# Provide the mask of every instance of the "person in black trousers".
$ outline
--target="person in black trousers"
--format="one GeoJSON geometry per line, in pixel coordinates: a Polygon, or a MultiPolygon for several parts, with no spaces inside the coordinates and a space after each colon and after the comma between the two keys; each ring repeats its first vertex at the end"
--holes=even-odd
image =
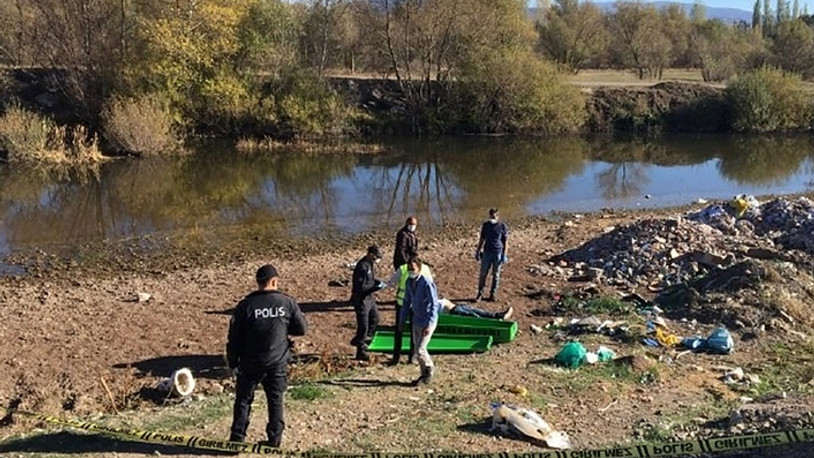
{"type": "Polygon", "coordinates": [[[381,252],[375,244],[368,248],[366,255],[357,262],[353,272],[351,302],[356,314],[357,326],[356,333],[350,344],[357,347],[355,359],[368,362],[370,359],[367,348],[375,333],[379,322],[379,314],[373,293],[386,287],[385,283],[375,278],[375,265],[381,261],[381,252]]]}
{"type": "Polygon", "coordinates": [[[237,373],[236,395],[230,441],[245,441],[255,389],[261,383],[267,396],[268,410],[268,421],[266,429],[268,440],[265,445],[280,447],[284,428],[283,411],[283,396],[287,386],[286,366],[290,356],[289,348],[291,344],[288,336],[302,336],[306,332],[307,324],[296,300],[278,290],[278,274],[274,266],[268,264],[259,268],[256,274],[258,290],[248,295],[237,305],[230,322],[226,352],[228,366],[237,373]]]}
{"type": "Polygon", "coordinates": [[[404,226],[396,234],[395,246],[393,258],[393,262],[394,270],[398,270],[402,265],[407,264],[408,260],[418,255],[418,236],[416,235],[417,225],[417,218],[411,216],[407,218],[404,226]]]}

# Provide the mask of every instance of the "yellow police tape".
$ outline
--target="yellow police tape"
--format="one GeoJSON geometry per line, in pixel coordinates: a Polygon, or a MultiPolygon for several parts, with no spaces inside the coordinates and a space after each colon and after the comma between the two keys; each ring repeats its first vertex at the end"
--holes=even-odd
{"type": "Polygon", "coordinates": [[[13,412],[46,422],[96,433],[148,443],[172,445],[192,448],[218,451],[274,455],[289,457],[312,458],[600,458],[623,457],[651,458],[672,457],[696,454],[741,450],[779,445],[814,441],[814,429],[805,429],[789,431],[713,438],[655,444],[643,444],[600,449],[526,452],[478,453],[375,453],[294,452],[259,444],[246,443],[133,429],[109,427],[92,423],[65,419],[17,410],[13,412]]]}

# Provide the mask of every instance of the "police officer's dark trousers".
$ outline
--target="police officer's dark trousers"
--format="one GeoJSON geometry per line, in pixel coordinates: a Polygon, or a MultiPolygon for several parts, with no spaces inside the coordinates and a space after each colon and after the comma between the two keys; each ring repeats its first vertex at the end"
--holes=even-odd
{"type": "Polygon", "coordinates": [[[268,421],[266,430],[270,446],[280,447],[284,428],[283,409],[283,396],[287,386],[286,363],[279,363],[272,366],[261,368],[241,368],[237,377],[236,388],[236,395],[230,441],[244,441],[251,413],[251,405],[254,399],[254,394],[258,384],[262,384],[264,390],[266,394],[268,407],[268,421]]]}
{"type": "Polygon", "coordinates": [[[366,341],[374,335],[379,323],[379,315],[376,303],[372,295],[363,298],[358,296],[352,296],[351,301],[356,315],[357,323],[357,327],[356,334],[353,340],[354,345],[364,350],[368,349],[366,341]]]}

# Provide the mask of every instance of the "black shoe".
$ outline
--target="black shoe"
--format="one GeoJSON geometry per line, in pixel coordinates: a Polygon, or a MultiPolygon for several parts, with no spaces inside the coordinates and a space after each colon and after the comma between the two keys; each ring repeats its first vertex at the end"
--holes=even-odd
{"type": "Polygon", "coordinates": [[[235,436],[237,435],[231,434],[229,440],[231,442],[245,442],[245,437],[235,436]]]}
{"type": "Polygon", "coordinates": [[[426,377],[423,375],[420,376],[420,377],[412,382],[412,386],[416,386],[426,385],[427,383],[426,377]]]}
{"type": "Polygon", "coordinates": [[[482,300],[483,296],[482,292],[478,292],[474,300],[476,302],[480,302],[478,301],[482,300]]]}
{"type": "Polygon", "coordinates": [[[488,302],[496,302],[497,300],[495,295],[490,295],[489,297],[485,299],[488,302]]]}
{"type": "Polygon", "coordinates": [[[258,444],[262,446],[265,446],[279,449],[280,448],[280,444],[279,443],[275,443],[271,441],[267,440],[263,441],[258,441],[258,444]]]}
{"type": "Polygon", "coordinates": [[[360,343],[358,337],[355,337],[351,339],[350,344],[351,345],[355,347],[358,347],[360,343]]]}
{"type": "Polygon", "coordinates": [[[385,365],[390,367],[399,365],[400,359],[401,358],[395,357],[393,358],[392,358],[385,363],[385,365]]]}
{"type": "Polygon", "coordinates": [[[370,356],[366,351],[359,349],[356,354],[355,359],[361,361],[370,361],[370,356]]]}

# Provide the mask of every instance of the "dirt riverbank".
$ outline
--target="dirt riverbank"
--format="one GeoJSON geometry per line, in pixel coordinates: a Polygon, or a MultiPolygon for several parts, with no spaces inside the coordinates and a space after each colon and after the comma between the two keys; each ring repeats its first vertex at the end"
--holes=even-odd
{"type": "MultiPolygon", "coordinates": [[[[567,371],[549,362],[565,340],[555,330],[531,333],[531,325],[544,327],[558,316],[580,318],[579,311],[557,312],[557,295],[568,293],[617,298],[633,291],[650,300],[658,294],[645,286],[589,285],[555,269],[538,269],[552,257],[635,220],[683,215],[687,208],[638,212],[604,212],[577,217],[511,221],[510,263],[505,266],[499,302],[478,304],[497,311],[512,306],[521,331],[517,340],[481,355],[438,356],[438,379],[429,390],[404,386],[418,374],[414,366],[383,367],[384,356],[367,365],[351,361],[354,314],[346,302],[350,288],[328,285],[351,277],[347,264],[356,261],[370,242],[378,242],[386,253],[380,277],[390,262],[392,233],[376,233],[345,240],[252,240],[191,250],[178,248],[147,254],[113,243],[95,257],[88,254],[70,259],[41,252],[28,258],[30,275],[0,278],[0,405],[65,416],[102,418],[107,422],[221,437],[229,435],[231,381],[222,362],[229,311],[252,287],[254,269],[265,261],[277,264],[283,289],[298,299],[311,327],[307,336],[297,340],[296,348],[305,360],[318,358],[322,362],[295,366],[293,374],[299,385],[288,392],[285,447],[300,450],[449,450],[483,452],[537,449],[536,445],[488,434],[489,401],[503,401],[534,409],[556,428],[569,433],[576,447],[596,447],[642,440],[651,441],[811,426],[814,382],[809,323],[796,317],[811,315],[810,302],[798,302],[809,309],[785,311],[790,320],[778,325],[779,312],[732,329],[737,350],[729,355],[687,354],[678,349],[645,347],[637,338],[616,339],[592,332],[578,337],[589,348],[606,344],[620,357],[620,361],[567,371]],[[152,391],[158,379],[185,365],[198,376],[197,401],[168,407],[152,391]],[[758,376],[759,382],[727,384],[720,379],[726,368],[737,368],[758,376]],[[528,388],[526,397],[508,391],[516,384],[528,388]],[[138,302],[138,292],[151,294],[150,300],[138,302]],[[741,408],[741,419],[732,417],[741,408]]],[[[478,225],[420,230],[423,256],[433,265],[440,292],[460,302],[474,297],[478,264],[472,259],[478,225]]],[[[22,434],[32,425],[20,420],[0,430],[0,452],[60,452],[22,434]]],[[[684,335],[709,334],[719,321],[715,318],[680,321],[680,312],[672,311],[671,330],[684,335]]],[[[137,455],[152,451],[111,444],[90,450],[69,439],[61,444],[75,453],[137,455]]],[[[743,305],[736,293],[715,298],[720,316],[743,305]]],[[[257,407],[249,434],[251,440],[262,440],[265,410],[257,407]]],[[[801,252],[799,258],[758,260],[773,270],[809,257],[801,252]]],[[[633,308],[622,317],[642,329],[645,322],[633,308]]],[[[386,303],[381,307],[385,325],[392,323],[393,307],[386,303]]],[[[778,278],[766,276],[759,281],[786,288],[778,278]]],[[[800,284],[799,299],[814,289],[813,284],[800,284]]],[[[778,307],[767,301],[754,307],[778,307]]],[[[381,294],[381,301],[392,301],[390,294],[381,294]]]]}

